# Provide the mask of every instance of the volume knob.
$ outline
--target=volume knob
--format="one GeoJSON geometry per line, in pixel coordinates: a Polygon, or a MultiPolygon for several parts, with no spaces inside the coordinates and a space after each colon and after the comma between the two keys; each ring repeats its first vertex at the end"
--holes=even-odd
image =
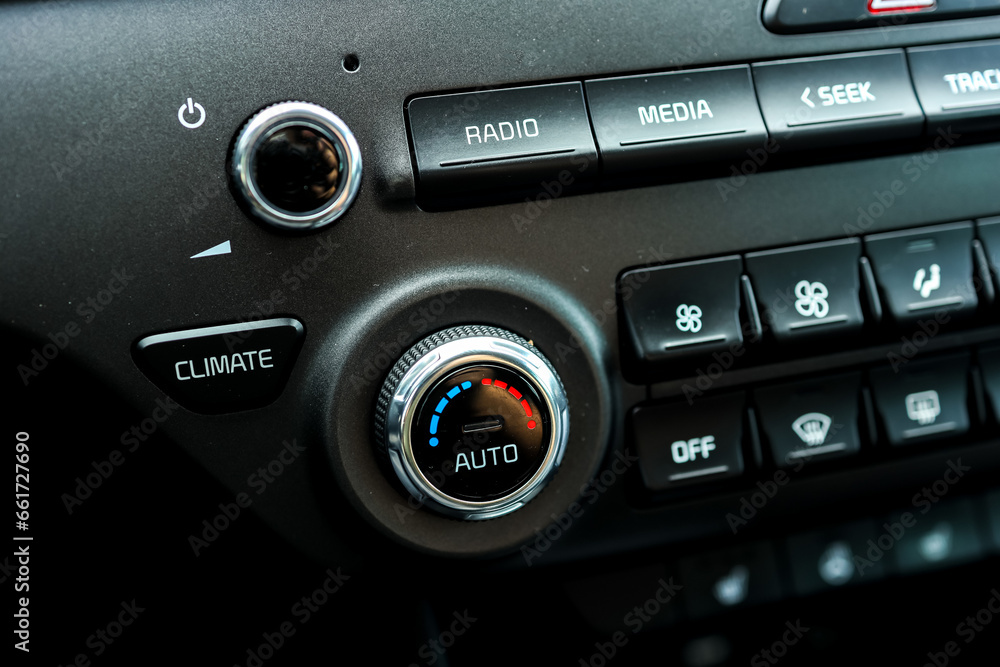
{"type": "Polygon", "coordinates": [[[234,184],[251,214],[266,223],[284,229],[308,230],[327,225],[343,215],[356,197],[360,187],[362,164],[359,145],[350,129],[338,116],[316,104],[293,101],[269,106],[252,117],[238,134],[233,150],[231,172],[234,184]]]}

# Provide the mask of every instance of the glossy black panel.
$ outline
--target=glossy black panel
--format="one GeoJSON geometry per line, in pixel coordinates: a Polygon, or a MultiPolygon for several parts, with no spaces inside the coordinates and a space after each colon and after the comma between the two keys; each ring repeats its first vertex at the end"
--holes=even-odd
{"type": "Polygon", "coordinates": [[[769,29],[779,33],[801,33],[864,28],[876,28],[889,31],[895,27],[918,23],[970,17],[1000,12],[1000,0],[839,0],[835,2],[820,0],[766,0],[764,4],[764,23],[769,29]]]}
{"type": "Polygon", "coordinates": [[[444,378],[430,391],[417,408],[416,418],[410,434],[415,460],[420,471],[429,482],[448,496],[462,500],[483,502],[500,498],[514,492],[536,473],[551,445],[551,416],[534,385],[526,377],[505,368],[489,366],[476,366],[458,371],[444,378]]]}
{"type": "Polygon", "coordinates": [[[253,170],[254,177],[262,196],[277,208],[297,213],[309,212],[320,208],[333,198],[337,191],[342,175],[342,161],[336,143],[313,128],[304,126],[283,128],[269,135],[258,144],[253,170]]]}

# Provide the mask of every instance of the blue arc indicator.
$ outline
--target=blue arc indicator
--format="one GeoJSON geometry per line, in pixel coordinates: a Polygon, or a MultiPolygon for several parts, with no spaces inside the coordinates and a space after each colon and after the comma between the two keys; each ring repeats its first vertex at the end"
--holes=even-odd
{"type": "MultiPolygon", "coordinates": [[[[437,432],[440,416],[450,401],[462,391],[470,389],[473,384],[469,381],[465,381],[454,387],[448,391],[446,397],[443,397],[436,406],[430,422],[429,429],[430,435],[434,436],[437,432]]],[[[439,439],[435,437],[431,437],[428,442],[431,447],[436,447],[439,443],[439,439]]]]}

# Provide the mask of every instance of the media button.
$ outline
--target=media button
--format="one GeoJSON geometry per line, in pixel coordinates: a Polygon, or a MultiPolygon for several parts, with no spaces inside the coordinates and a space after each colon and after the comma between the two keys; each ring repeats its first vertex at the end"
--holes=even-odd
{"type": "Polygon", "coordinates": [[[741,158],[749,150],[763,150],[767,139],[767,133],[755,98],[748,65],[596,80],[585,82],[588,104],[603,163],[604,173],[611,174],[640,170],[649,170],[691,163],[741,158]]]}

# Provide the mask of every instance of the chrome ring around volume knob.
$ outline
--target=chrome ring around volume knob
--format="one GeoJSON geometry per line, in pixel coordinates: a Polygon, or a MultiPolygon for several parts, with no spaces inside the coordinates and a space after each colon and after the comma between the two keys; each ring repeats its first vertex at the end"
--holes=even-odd
{"type": "Polygon", "coordinates": [[[290,101],[272,105],[255,114],[240,131],[233,148],[231,171],[234,183],[255,217],[275,227],[298,230],[314,229],[329,224],[345,213],[358,194],[362,172],[362,161],[358,142],[344,121],[324,107],[306,102],[290,101]]]}
{"type": "Polygon", "coordinates": [[[404,354],[391,371],[381,391],[376,412],[376,438],[405,489],[428,508],[449,516],[470,520],[494,518],[515,511],[539,493],[554,474],[565,452],[569,426],[569,410],[564,388],[552,366],[530,342],[510,332],[493,327],[469,325],[450,328],[422,340],[404,354]]]}

